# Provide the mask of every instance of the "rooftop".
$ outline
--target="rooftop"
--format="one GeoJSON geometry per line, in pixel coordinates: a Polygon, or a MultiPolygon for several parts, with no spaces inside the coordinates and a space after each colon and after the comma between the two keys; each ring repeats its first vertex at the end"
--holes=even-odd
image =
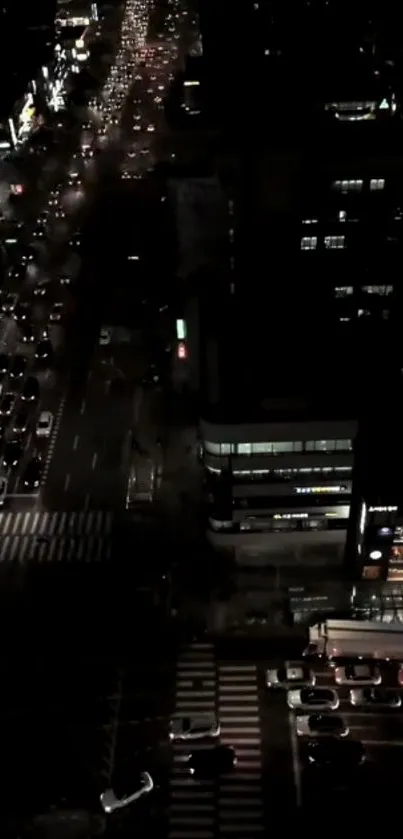
{"type": "MultiPolygon", "coordinates": [[[[219,400],[208,399],[208,387],[203,412],[204,418],[220,422],[268,422],[351,419],[358,417],[358,404],[357,371],[352,360],[349,341],[343,343],[339,332],[330,330],[326,318],[320,318],[320,312],[307,310],[299,295],[282,299],[282,289],[269,289],[257,301],[253,296],[249,302],[243,297],[238,303],[226,304],[221,315],[215,310],[215,341],[219,388],[219,400]]],[[[207,362],[211,366],[211,344],[207,362]]]]}

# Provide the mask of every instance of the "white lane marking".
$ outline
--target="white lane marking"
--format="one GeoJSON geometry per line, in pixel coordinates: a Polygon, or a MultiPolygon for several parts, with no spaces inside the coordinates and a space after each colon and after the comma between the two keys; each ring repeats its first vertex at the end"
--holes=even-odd
{"type": "Polygon", "coordinates": [[[95,452],[92,458],[92,470],[95,470],[97,464],[98,456],[95,452]]]}
{"type": "Polygon", "coordinates": [[[288,716],[289,720],[290,737],[292,756],[294,782],[296,797],[296,802],[297,808],[301,808],[302,804],[301,772],[299,759],[297,739],[295,727],[295,718],[291,711],[288,716]]]}
{"type": "Polygon", "coordinates": [[[41,483],[43,486],[46,482],[50,467],[54,451],[59,430],[67,398],[67,394],[64,394],[61,399],[56,414],[51,436],[49,442],[46,459],[42,474],[41,483]]]}
{"type": "Polygon", "coordinates": [[[254,697],[252,701],[249,702],[244,705],[231,705],[231,701],[227,698],[224,702],[222,698],[219,701],[219,710],[221,713],[221,709],[225,713],[232,711],[239,713],[245,711],[248,713],[258,713],[259,709],[258,705],[256,701],[256,697],[254,697]]]}
{"type": "Polygon", "coordinates": [[[246,665],[220,665],[220,672],[244,673],[248,672],[252,673],[256,673],[256,666],[246,665]]]}
{"type": "Polygon", "coordinates": [[[73,443],[73,450],[76,450],[78,445],[79,440],[79,436],[77,435],[75,435],[73,443]]]}
{"type": "MultiPolygon", "coordinates": [[[[259,724],[260,722],[259,715],[243,716],[234,716],[220,715],[220,719],[221,727],[226,729],[227,724],[235,724],[233,725],[242,724],[259,724]]],[[[249,730],[255,730],[254,728],[249,730]]]]}
{"type": "Polygon", "coordinates": [[[235,737],[238,735],[258,735],[252,739],[254,740],[238,740],[238,742],[260,742],[260,737],[261,731],[260,726],[251,726],[247,725],[240,727],[241,726],[234,727],[230,727],[226,725],[223,725],[222,720],[220,720],[221,724],[221,734],[227,738],[231,737],[235,737]]]}
{"type": "Polygon", "coordinates": [[[86,407],[86,401],[84,400],[83,399],[80,410],[80,414],[83,415],[85,411],[86,407]]]}

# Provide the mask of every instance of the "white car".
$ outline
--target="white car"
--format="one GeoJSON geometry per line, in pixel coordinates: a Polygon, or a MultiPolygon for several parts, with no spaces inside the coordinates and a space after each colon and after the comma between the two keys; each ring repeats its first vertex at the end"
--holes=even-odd
{"type": "Polygon", "coordinates": [[[193,740],[216,737],[220,736],[220,726],[219,722],[214,714],[205,714],[197,717],[176,717],[171,720],[170,725],[169,738],[171,741],[184,740],[193,740]]]}
{"type": "Polygon", "coordinates": [[[296,717],[296,730],[298,736],[319,737],[346,737],[349,733],[349,729],[344,719],[337,715],[326,713],[318,713],[314,714],[306,715],[296,717]]]}
{"type": "Polygon", "coordinates": [[[123,792],[118,794],[111,788],[102,793],[100,797],[101,804],[105,813],[111,813],[118,809],[121,809],[137,801],[142,797],[148,794],[154,789],[154,784],[151,775],[145,771],[140,773],[136,790],[132,793],[128,794],[123,792]]]}
{"type": "Polygon", "coordinates": [[[266,684],[268,688],[279,688],[289,690],[293,688],[300,688],[314,686],[316,682],[316,677],[313,671],[306,667],[305,663],[286,661],[282,668],[268,669],[266,672],[266,684]]]}
{"type": "Polygon", "coordinates": [[[378,666],[358,663],[351,665],[336,667],[334,671],[335,679],[336,684],[340,685],[361,686],[377,686],[381,684],[382,680],[381,673],[378,666]]]}
{"type": "Polygon", "coordinates": [[[43,437],[47,438],[51,435],[53,424],[53,414],[49,411],[41,411],[37,422],[36,429],[36,435],[39,437],[43,437]]]}
{"type": "Polygon", "coordinates": [[[112,332],[110,328],[108,327],[102,327],[100,331],[99,342],[100,345],[103,346],[109,345],[111,342],[112,336],[112,332]]]}
{"type": "Polygon", "coordinates": [[[292,690],[287,693],[287,701],[288,707],[294,710],[318,711],[335,710],[339,707],[340,701],[336,690],[328,688],[321,688],[315,687],[311,688],[307,687],[299,690],[292,690]]]}

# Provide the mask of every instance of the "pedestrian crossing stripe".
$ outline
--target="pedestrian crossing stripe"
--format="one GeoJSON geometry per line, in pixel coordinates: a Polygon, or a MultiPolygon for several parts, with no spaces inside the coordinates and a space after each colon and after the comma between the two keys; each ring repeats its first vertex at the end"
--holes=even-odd
{"type": "MultiPolygon", "coordinates": [[[[217,836],[260,836],[265,832],[262,781],[262,744],[257,669],[255,665],[217,662],[213,645],[194,644],[182,650],[178,657],[176,667],[176,681],[175,714],[182,716],[197,716],[203,713],[215,713],[220,721],[221,732],[220,741],[236,748],[238,762],[236,772],[218,779],[218,783],[201,782],[194,788],[189,788],[189,779],[183,769],[183,755],[189,751],[189,743],[173,743],[172,765],[171,770],[168,839],[213,839],[217,836]]],[[[191,750],[195,751],[206,746],[196,742],[191,744],[191,750]]]]}
{"type": "Polygon", "coordinates": [[[13,562],[22,564],[35,562],[44,563],[68,563],[79,562],[83,563],[104,562],[111,560],[111,539],[97,535],[89,536],[75,536],[54,539],[48,542],[37,542],[30,536],[11,536],[2,537],[0,543],[0,563],[13,562]]]}
{"type": "Polygon", "coordinates": [[[52,537],[72,535],[110,534],[113,526],[113,513],[106,511],[55,512],[41,511],[18,512],[16,513],[3,511],[0,515],[0,536],[35,536],[52,537]]]}

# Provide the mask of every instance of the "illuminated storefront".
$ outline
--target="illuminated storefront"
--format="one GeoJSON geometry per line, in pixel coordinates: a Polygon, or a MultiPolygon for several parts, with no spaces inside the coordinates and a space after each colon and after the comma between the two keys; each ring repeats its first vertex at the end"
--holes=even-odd
{"type": "Polygon", "coordinates": [[[357,551],[362,579],[380,579],[392,582],[403,582],[403,504],[371,504],[369,500],[363,499],[361,503],[357,533],[357,551]]]}

